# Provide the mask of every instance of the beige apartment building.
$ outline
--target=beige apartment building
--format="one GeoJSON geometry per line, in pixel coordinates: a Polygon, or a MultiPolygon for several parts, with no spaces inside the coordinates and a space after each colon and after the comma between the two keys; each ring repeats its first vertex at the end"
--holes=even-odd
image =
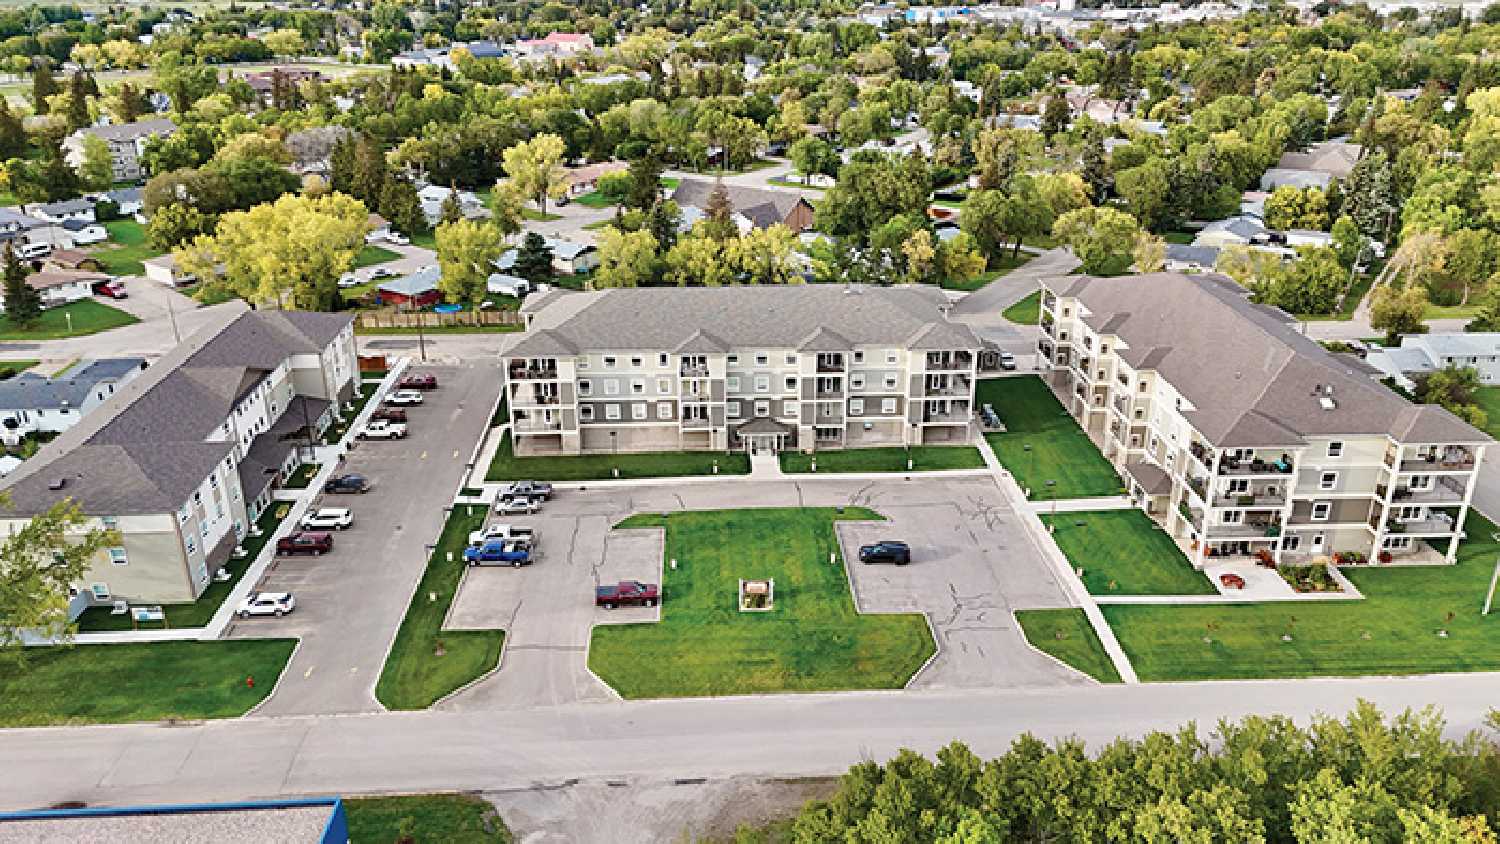
{"type": "Polygon", "coordinates": [[[1332,354],[1298,332],[1285,312],[1250,302],[1242,287],[1218,275],[1160,273],[1114,278],[1072,276],[1043,282],[1039,356],[1050,363],[1050,379],[1067,407],[1126,480],[1131,496],[1174,538],[1197,567],[1215,558],[1255,556],[1266,550],[1276,561],[1296,563],[1344,551],[1415,562],[1452,562],[1462,533],[1484,453],[1492,439],[1439,406],[1413,404],[1379,383],[1357,361],[1332,354]]]}
{"type": "Polygon", "coordinates": [[[573,293],[555,290],[528,299],[523,309],[528,328],[502,351],[514,446],[517,454],[569,454],[667,450],[778,450],[966,443],[970,437],[975,385],[984,345],[968,327],[947,320],[947,298],[929,286],[881,288],[800,285],[783,287],[649,288],[573,293]]]}

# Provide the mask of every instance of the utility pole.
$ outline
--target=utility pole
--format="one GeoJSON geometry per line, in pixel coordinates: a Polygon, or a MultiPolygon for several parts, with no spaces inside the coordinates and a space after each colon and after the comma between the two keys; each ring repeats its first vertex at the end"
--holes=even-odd
{"type": "MultiPolygon", "coordinates": [[[[1495,590],[1496,592],[1497,582],[1500,582],[1500,555],[1497,556],[1496,564],[1494,569],[1482,612],[1486,617],[1491,611],[1495,590]]],[[[1491,535],[1496,541],[1500,541],[1500,533],[1495,533],[1491,535]]]]}

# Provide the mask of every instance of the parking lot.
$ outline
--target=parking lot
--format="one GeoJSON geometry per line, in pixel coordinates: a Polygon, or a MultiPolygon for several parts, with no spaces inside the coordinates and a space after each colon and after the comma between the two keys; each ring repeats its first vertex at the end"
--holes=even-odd
{"type": "Polygon", "coordinates": [[[1011,609],[1068,606],[1066,596],[989,479],[918,478],[870,482],[803,480],[781,483],[724,482],[559,491],[534,517],[492,516],[491,521],[531,525],[540,532],[538,562],[525,568],[487,567],[468,569],[449,617],[448,627],[505,628],[508,636],[500,671],[442,704],[449,709],[494,709],[613,699],[611,692],[585,669],[592,624],[655,619],[660,608],[594,609],[591,598],[595,585],[631,578],[660,584],[663,564],[662,536],[658,530],[611,530],[611,526],[632,513],[748,507],[868,505],[889,518],[887,523],[845,523],[839,530],[862,612],[927,612],[932,620],[943,651],[914,681],[918,687],[1020,687],[1086,683],[1090,681],[1028,647],[1011,613],[1011,609]],[[903,539],[913,547],[913,563],[907,567],[858,565],[857,545],[883,538],[903,539]]]}
{"type": "Polygon", "coordinates": [[[421,406],[409,409],[409,435],[403,440],[360,442],[350,451],[338,472],[356,472],[373,479],[376,488],[364,495],[321,495],[321,506],[352,508],[354,527],[335,533],[335,550],[324,556],[277,557],[257,588],[263,591],[290,591],[296,596],[297,610],[284,618],[258,618],[236,621],[226,635],[237,637],[297,636],[303,639],[277,691],[261,712],[278,715],[378,710],[372,691],[388,647],[446,516],[442,508],[453,497],[474,447],[486,425],[500,386],[499,369],[488,364],[459,367],[414,367],[413,371],[436,374],[441,388],[427,393],[421,406]]]}

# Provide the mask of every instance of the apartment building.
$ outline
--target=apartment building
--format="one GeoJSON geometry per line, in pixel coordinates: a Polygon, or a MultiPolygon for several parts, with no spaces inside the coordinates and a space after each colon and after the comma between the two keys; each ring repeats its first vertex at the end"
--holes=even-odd
{"type": "Polygon", "coordinates": [[[511,425],[517,454],[562,454],[689,449],[804,450],[866,446],[962,443],[969,441],[975,379],[984,355],[981,340],[966,326],[948,321],[946,296],[932,287],[875,288],[810,285],[781,287],[647,288],[574,293],[556,289],[529,297],[522,309],[528,329],[502,350],[511,425]]]}
{"type": "Polygon", "coordinates": [[[1279,562],[1301,562],[1339,552],[1355,552],[1380,560],[1384,553],[1413,562],[1453,562],[1489,438],[1440,406],[1411,404],[1360,369],[1298,333],[1285,312],[1250,302],[1242,288],[1221,275],[1158,273],[1118,278],[1066,277],[1043,283],[1041,357],[1049,361],[1052,384],[1068,408],[1126,480],[1132,497],[1173,536],[1197,567],[1212,558],[1270,555],[1279,562]]]}
{"type": "Polygon", "coordinates": [[[167,118],[156,118],[132,123],[96,126],[80,129],[67,136],[62,143],[66,162],[75,169],[81,167],[85,159],[85,139],[90,136],[99,137],[105,141],[110,151],[114,182],[135,182],[147,175],[141,163],[146,145],[152,138],[171,135],[177,129],[173,121],[167,118]]]}
{"type": "Polygon", "coordinates": [[[91,520],[91,526],[117,530],[121,542],[101,553],[72,594],[75,614],[90,604],[121,600],[161,604],[196,600],[270,501],[273,488],[303,461],[304,451],[333,419],[336,404],[352,398],[357,375],[352,320],[347,315],[249,310],[240,304],[119,387],[94,410],[6,477],[0,490],[11,498],[0,530],[14,530],[61,499],[72,499],[91,520]]]}

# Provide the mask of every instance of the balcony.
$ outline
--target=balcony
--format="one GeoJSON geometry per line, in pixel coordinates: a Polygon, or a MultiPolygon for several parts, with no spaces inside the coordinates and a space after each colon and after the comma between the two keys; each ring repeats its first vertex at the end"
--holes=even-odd
{"type": "Polygon", "coordinates": [[[1281,536],[1281,527],[1279,523],[1268,521],[1255,521],[1242,524],[1209,524],[1204,532],[1206,537],[1219,538],[1273,538],[1281,536]]]}
{"type": "Polygon", "coordinates": [[[520,366],[513,365],[507,371],[509,380],[554,380],[558,378],[558,369],[554,366],[545,366],[541,367],[524,365],[520,366]]]}
{"type": "Polygon", "coordinates": [[[1195,493],[1200,501],[1207,501],[1206,483],[1203,478],[1189,477],[1186,482],[1187,487],[1195,493]]]}
{"type": "Polygon", "coordinates": [[[1206,469],[1211,467],[1213,462],[1213,453],[1210,448],[1196,441],[1189,442],[1187,451],[1206,469]]]}
{"type": "Polygon", "coordinates": [[[1247,494],[1221,494],[1214,497],[1213,506],[1218,507],[1230,507],[1246,509],[1267,508],[1278,508],[1285,505],[1287,498],[1283,492],[1271,495],[1262,492],[1247,494]]]}
{"type": "Polygon", "coordinates": [[[972,390],[972,384],[967,377],[960,375],[946,376],[928,377],[925,386],[925,396],[968,396],[972,390]]]}
{"type": "Polygon", "coordinates": [[[846,369],[844,360],[842,356],[832,357],[819,355],[816,364],[816,371],[820,373],[842,373],[846,369]]]}
{"type": "Polygon", "coordinates": [[[559,404],[560,400],[559,396],[555,393],[532,389],[517,389],[512,396],[512,405],[516,407],[537,406],[551,406],[559,404]]]}
{"type": "Polygon", "coordinates": [[[709,367],[705,364],[693,364],[683,363],[679,369],[680,376],[684,378],[705,378],[709,377],[709,367]]]}
{"type": "Polygon", "coordinates": [[[926,369],[941,371],[966,371],[972,369],[973,363],[973,355],[967,352],[929,353],[926,358],[926,369]]]}
{"type": "Polygon", "coordinates": [[[1427,519],[1402,521],[1390,520],[1386,523],[1386,533],[1393,535],[1413,535],[1418,536],[1451,535],[1454,531],[1454,520],[1445,514],[1430,514],[1427,519]]]}
{"type": "MultiPolygon", "coordinates": [[[[1427,474],[1431,473],[1472,471],[1475,466],[1474,454],[1469,449],[1458,447],[1451,447],[1427,455],[1401,461],[1398,472],[1405,473],[1427,474]]],[[[1387,465],[1392,462],[1388,454],[1387,465]]]]}
{"type": "Polygon", "coordinates": [[[556,432],[562,430],[561,421],[556,419],[549,421],[542,419],[525,418],[512,421],[513,429],[518,433],[537,433],[556,432]]]}
{"type": "Polygon", "coordinates": [[[1266,460],[1260,457],[1254,457],[1250,459],[1241,459],[1226,457],[1221,459],[1218,472],[1222,475],[1290,475],[1294,470],[1294,465],[1290,459],[1284,456],[1270,460],[1266,460]]]}
{"type": "Polygon", "coordinates": [[[968,411],[957,412],[959,411],[941,412],[929,411],[923,414],[922,422],[933,424],[968,424],[971,419],[971,415],[968,411]]]}
{"type": "Polygon", "coordinates": [[[704,430],[708,428],[710,423],[709,419],[701,417],[686,418],[686,417],[681,420],[681,427],[686,430],[704,430]]]}
{"type": "MultiPolygon", "coordinates": [[[[1448,478],[1439,478],[1429,487],[1420,489],[1397,485],[1390,499],[1394,502],[1415,503],[1460,503],[1464,496],[1464,489],[1461,483],[1448,478]]],[[[1387,488],[1381,484],[1377,489],[1377,496],[1384,498],[1387,488]]]]}

